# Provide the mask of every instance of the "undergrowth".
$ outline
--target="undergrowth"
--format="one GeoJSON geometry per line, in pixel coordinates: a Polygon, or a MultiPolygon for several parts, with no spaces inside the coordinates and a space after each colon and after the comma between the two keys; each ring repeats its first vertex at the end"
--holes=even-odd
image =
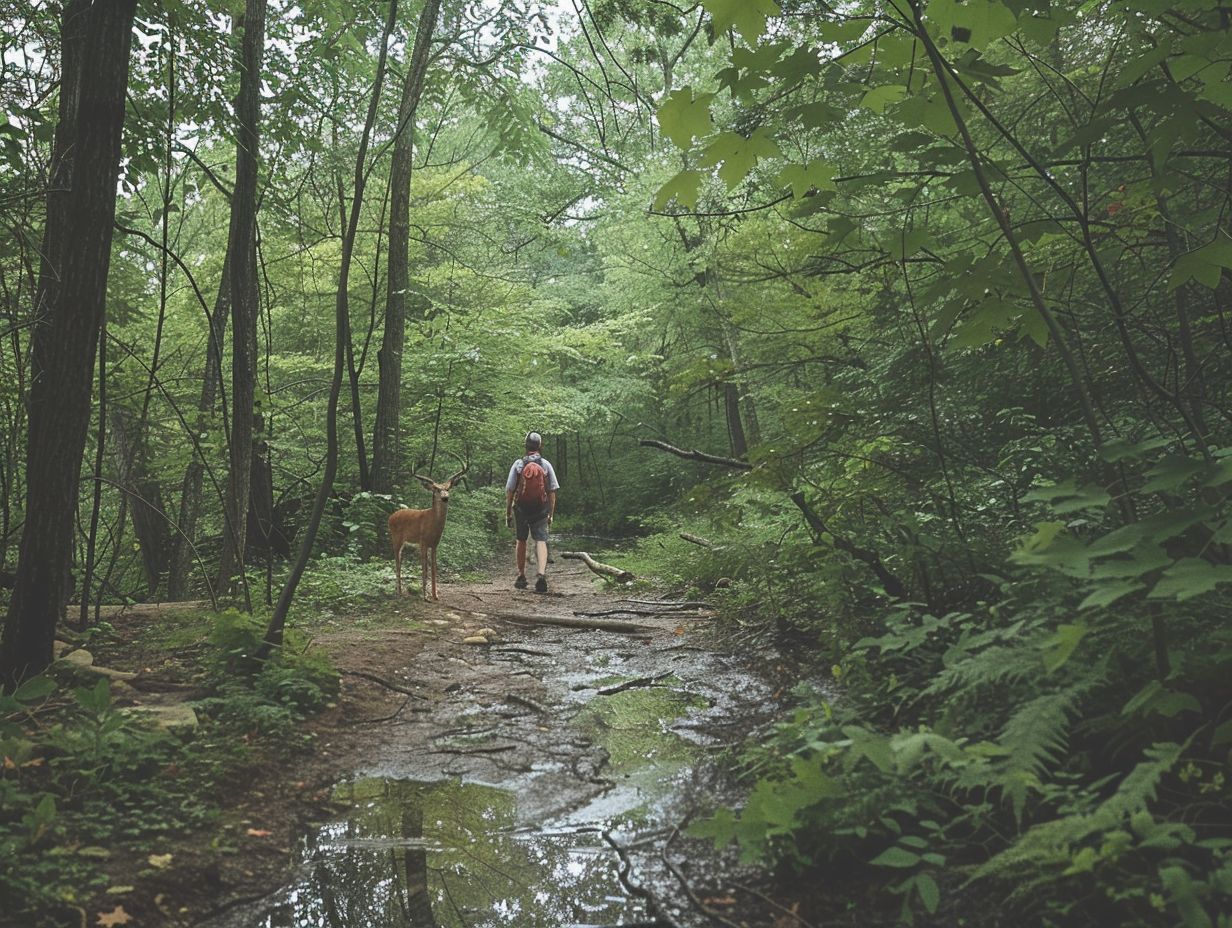
{"type": "MultiPolygon", "coordinates": [[[[254,657],[265,627],[261,618],[229,610],[184,623],[209,629],[206,647],[189,649],[198,660],[180,669],[204,684],[204,695],[191,703],[200,721],[195,729],[173,733],[154,728],[123,706],[127,698],[102,677],[80,685],[81,673],[56,665],[48,675],[32,678],[0,700],[0,911],[15,924],[34,925],[36,913],[46,918],[107,886],[100,863],[116,852],[149,853],[157,848],[160,837],[202,827],[216,818],[223,788],[260,755],[289,756],[312,743],[298,723],[337,696],[337,675],[320,653],[306,648],[294,635],[269,661],[259,662],[254,657]]],[[[163,640],[180,640],[176,634],[166,633],[163,640]]]]}

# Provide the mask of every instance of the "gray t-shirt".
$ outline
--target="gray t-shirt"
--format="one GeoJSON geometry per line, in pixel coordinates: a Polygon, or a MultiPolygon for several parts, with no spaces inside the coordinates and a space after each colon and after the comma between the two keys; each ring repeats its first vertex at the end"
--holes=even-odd
{"type": "Polygon", "coordinates": [[[519,477],[527,459],[533,460],[541,465],[546,473],[546,491],[553,492],[559,490],[559,484],[550,462],[537,453],[533,453],[515,461],[510,470],[506,485],[506,492],[516,491],[519,477]]]}

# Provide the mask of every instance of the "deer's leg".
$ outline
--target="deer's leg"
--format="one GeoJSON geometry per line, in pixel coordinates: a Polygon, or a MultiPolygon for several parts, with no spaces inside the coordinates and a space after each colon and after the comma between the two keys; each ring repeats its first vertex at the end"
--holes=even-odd
{"type": "Polygon", "coordinates": [[[399,596],[402,592],[402,586],[400,569],[402,557],[402,546],[394,543],[394,552],[396,579],[396,591],[399,596]]]}
{"type": "Polygon", "coordinates": [[[428,551],[426,545],[421,544],[419,548],[420,552],[421,570],[421,589],[424,600],[429,600],[428,575],[428,551]]]}
{"type": "Polygon", "coordinates": [[[437,564],[436,560],[437,554],[437,550],[435,546],[431,549],[431,569],[432,591],[432,601],[438,601],[437,588],[437,564]]]}

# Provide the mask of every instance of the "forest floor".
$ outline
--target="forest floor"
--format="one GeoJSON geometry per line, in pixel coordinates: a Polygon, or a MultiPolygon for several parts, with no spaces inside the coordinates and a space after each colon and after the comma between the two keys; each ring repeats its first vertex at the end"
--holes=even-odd
{"type": "Polygon", "coordinates": [[[126,895],[93,899],[89,919],[121,902],[133,925],[208,925],[212,928],[312,924],[338,928],[452,926],[763,926],[808,925],[810,887],[774,886],[764,875],[685,832],[688,822],[740,794],[717,761],[721,753],[785,712],[784,692],[799,680],[799,669],[780,656],[724,646],[705,610],[674,605],[677,593],[606,589],[580,562],[556,561],[548,595],[512,589],[513,570],[500,563],[489,579],[441,584],[437,603],[392,595],[353,614],[319,618],[307,631],[343,674],[335,705],[306,722],[313,746],[283,759],[256,760],[226,786],[219,820],[202,831],[165,842],[150,856],[117,854],[107,867],[112,884],[127,885],[126,895]],[[541,624],[577,621],[632,623],[617,630],[541,624]],[[493,640],[487,644],[463,643],[485,628],[493,640]]]}

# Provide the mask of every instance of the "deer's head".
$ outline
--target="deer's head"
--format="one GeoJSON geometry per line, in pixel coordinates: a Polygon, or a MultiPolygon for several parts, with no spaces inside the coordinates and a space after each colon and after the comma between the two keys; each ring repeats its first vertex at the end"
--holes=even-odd
{"type": "Polygon", "coordinates": [[[442,483],[437,483],[430,478],[414,473],[413,478],[421,483],[433,496],[434,505],[438,499],[443,503],[447,503],[452,488],[461,480],[468,470],[469,465],[465,465],[463,469],[452,476],[442,483]]]}

